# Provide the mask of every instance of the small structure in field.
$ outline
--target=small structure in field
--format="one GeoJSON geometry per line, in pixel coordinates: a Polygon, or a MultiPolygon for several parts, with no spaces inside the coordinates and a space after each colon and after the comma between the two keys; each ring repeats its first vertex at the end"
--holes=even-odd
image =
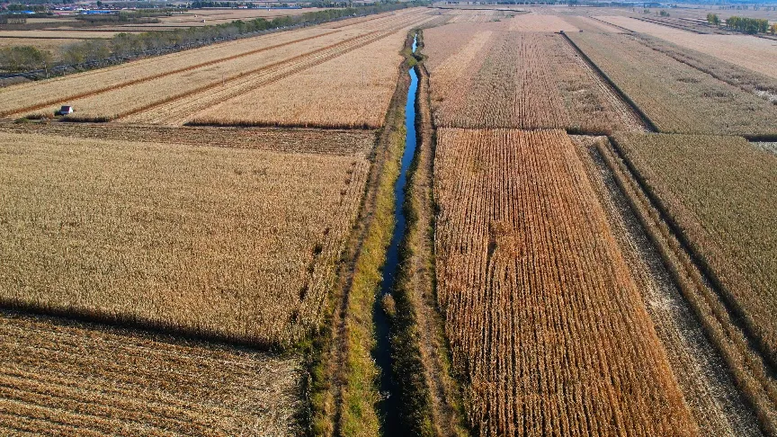
{"type": "Polygon", "coordinates": [[[75,111],[73,107],[68,105],[63,105],[59,110],[55,111],[55,115],[66,115],[71,114],[75,111]]]}

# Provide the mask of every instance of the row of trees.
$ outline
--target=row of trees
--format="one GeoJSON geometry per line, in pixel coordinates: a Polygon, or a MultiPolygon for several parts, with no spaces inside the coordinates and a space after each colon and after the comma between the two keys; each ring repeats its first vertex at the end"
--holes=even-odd
{"type": "Polygon", "coordinates": [[[767,19],[757,19],[733,16],[726,20],[726,26],[733,29],[747,34],[766,33],[769,29],[769,23],[767,19]]]}
{"type": "MultiPolygon", "coordinates": [[[[110,39],[100,40],[88,40],[62,47],[57,66],[68,66],[80,68],[93,68],[94,66],[120,62],[143,56],[155,55],[177,51],[250,35],[259,32],[296,26],[317,24],[350,16],[367,15],[394,10],[416,5],[416,3],[381,3],[372,5],[338,9],[330,9],[305,13],[292,16],[283,16],[268,20],[261,18],[248,21],[237,21],[216,25],[189,28],[160,32],[148,32],[136,34],[120,33],[110,39]]],[[[0,50],[0,70],[15,72],[28,72],[38,70],[48,71],[52,65],[52,53],[46,50],[40,50],[33,47],[11,47],[0,50]]]]}
{"type": "MultiPolygon", "coordinates": [[[[758,19],[733,16],[726,20],[726,26],[731,29],[748,34],[765,33],[770,32],[777,34],[777,25],[770,25],[768,19],[758,19]]],[[[707,22],[716,26],[721,24],[721,20],[717,14],[711,13],[707,14],[707,22]]]]}
{"type": "Polygon", "coordinates": [[[47,69],[53,64],[53,56],[51,52],[46,50],[42,50],[29,46],[17,46],[15,47],[6,47],[0,48],[0,68],[5,70],[14,72],[47,69]]]}

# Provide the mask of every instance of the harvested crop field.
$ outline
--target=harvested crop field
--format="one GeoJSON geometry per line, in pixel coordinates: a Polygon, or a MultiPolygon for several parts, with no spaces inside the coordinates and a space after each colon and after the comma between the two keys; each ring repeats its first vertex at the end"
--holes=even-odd
{"type": "Polygon", "coordinates": [[[762,436],[756,417],[745,398],[737,388],[737,382],[729,372],[720,372],[726,365],[698,318],[696,310],[683,296],[683,292],[672,279],[671,272],[640,222],[639,213],[630,207],[628,196],[619,188],[618,178],[609,168],[599,149],[610,145],[606,137],[570,136],[577,145],[589,177],[608,215],[608,220],[639,289],[646,307],[665,350],[670,364],[701,435],[708,436],[762,436]]]}
{"type": "Polygon", "coordinates": [[[333,281],[336,264],[360,202],[369,165],[363,152],[349,156],[299,154],[228,148],[70,138],[32,134],[0,134],[0,153],[4,156],[0,170],[0,257],[6,260],[0,267],[0,299],[4,305],[90,318],[269,346],[289,344],[299,339],[320,322],[323,302],[333,281]]]}
{"type": "Polygon", "coordinates": [[[435,198],[440,204],[435,238],[439,303],[444,315],[455,368],[466,376],[465,401],[471,426],[478,435],[565,434],[694,435],[697,431],[636,286],[607,222],[607,218],[570,139],[561,131],[540,131],[439,129],[435,170],[435,198]]]}
{"type": "Polygon", "coordinates": [[[56,51],[64,46],[82,41],[78,39],[51,39],[29,38],[0,38],[0,47],[27,46],[32,46],[42,50],[49,50],[56,51]]]}
{"type": "Polygon", "coordinates": [[[576,27],[581,31],[588,32],[620,33],[624,33],[625,31],[617,27],[609,25],[601,21],[585,16],[578,16],[570,15],[562,17],[564,20],[576,27]]]}
{"type": "MultiPolygon", "coordinates": [[[[306,40],[292,45],[287,45],[208,65],[164,75],[159,77],[77,99],[70,99],[66,102],[78,109],[71,118],[102,120],[111,120],[149,110],[155,109],[158,105],[188,97],[194,94],[205,92],[220,91],[237,83],[260,81],[262,77],[261,73],[270,71],[285,75],[307,62],[320,56],[322,52],[332,52],[340,55],[346,48],[343,43],[352,42],[357,45],[365,36],[358,35],[346,38],[342,34],[338,33],[306,40]]],[[[39,112],[47,115],[52,114],[60,104],[54,104],[39,112]]]]}
{"type": "Polygon", "coordinates": [[[245,39],[133,62],[117,66],[0,90],[0,116],[18,117],[32,114],[50,117],[61,104],[75,106],[77,112],[70,118],[82,120],[105,121],[138,114],[143,119],[159,120],[169,118],[179,119],[223,101],[339,56],[426,19],[424,11],[413,11],[392,15],[383,15],[368,23],[344,24],[343,28],[333,30],[315,27],[245,39]],[[168,106],[182,100],[177,111],[171,111],[168,106]]]}
{"type": "Polygon", "coordinates": [[[530,14],[523,14],[517,15],[509,21],[509,28],[511,31],[530,32],[557,32],[561,31],[574,32],[580,31],[577,27],[569,22],[564,20],[564,18],[554,15],[547,15],[532,13],[530,14]]]}
{"type": "Polygon", "coordinates": [[[777,227],[777,216],[763,205],[777,205],[777,193],[772,189],[777,183],[777,158],[774,154],[757,149],[742,138],[729,137],[667,135],[652,134],[648,135],[617,135],[615,139],[652,193],[660,199],[662,205],[677,224],[693,250],[707,264],[724,288],[749,327],[759,340],[773,360],[777,361],[777,291],[774,286],[777,282],[777,237],[774,231],[777,227]]]}
{"type": "Polygon", "coordinates": [[[110,38],[121,32],[117,31],[102,32],[104,31],[84,31],[62,30],[2,30],[0,33],[0,38],[28,38],[51,39],[105,39],[110,38]]]}
{"type": "Polygon", "coordinates": [[[431,95],[436,125],[446,127],[477,128],[559,128],[588,133],[607,133],[617,130],[641,130],[641,123],[631,109],[614,94],[561,35],[546,33],[523,33],[507,31],[494,27],[475,32],[464,26],[462,34],[470,36],[467,38],[452,36],[460,31],[454,24],[425,31],[425,52],[429,57],[429,69],[431,77],[431,95]]]}
{"type": "Polygon", "coordinates": [[[399,53],[406,38],[407,29],[403,29],[377,41],[362,46],[344,55],[221,103],[191,117],[192,124],[219,125],[265,125],[337,128],[377,128],[381,126],[396,85],[402,57],[399,53]]]}
{"type": "Polygon", "coordinates": [[[297,435],[299,431],[294,415],[299,408],[301,363],[297,356],[277,357],[265,353],[61,320],[2,311],[0,315],[0,435],[68,435],[91,436],[114,435],[297,435]]]}
{"type": "Polygon", "coordinates": [[[777,79],[767,76],[720,59],[697,51],[685,48],[662,39],[640,34],[639,41],[651,48],[712,76],[717,79],[739,88],[748,93],[754,94],[763,99],[772,103],[777,103],[777,79]]]}
{"type": "Polygon", "coordinates": [[[743,35],[704,35],[625,17],[615,16],[603,16],[598,18],[633,31],[664,39],[678,45],[717,57],[721,59],[777,79],[777,72],[774,67],[777,63],[777,48],[774,41],[743,35]]]}
{"type": "Polygon", "coordinates": [[[331,31],[314,28],[245,39],[175,53],[159,57],[153,57],[115,66],[23,85],[0,89],[0,114],[7,115],[31,110],[37,107],[60,104],[84,96],[123,87],[148,80],[177,71],[188,71],[205,66],[219,65],[235,56],[239,58],[286,43],[297,41],[301,43],[310,39],[331,33],[331,31]]]}
{"type": "Polygon", "coordinates": [[[672,133],[738,135],[777,135],[777,107],[756,95],[724,82],[658,51],[651,49],[631,36],[622,34],[599,34],[589,33],[570,33],[569,37],[639,108],[661,132],[672,133]]]}
{"type": "Polygon", "coordinates": [[[493,10],[478,10],[456,9],[448,9],[444,11],[445,15],[450,16],[448,23],[485,23],[504,19],[515,14],[514,12],[508,12],[493,10]]]}

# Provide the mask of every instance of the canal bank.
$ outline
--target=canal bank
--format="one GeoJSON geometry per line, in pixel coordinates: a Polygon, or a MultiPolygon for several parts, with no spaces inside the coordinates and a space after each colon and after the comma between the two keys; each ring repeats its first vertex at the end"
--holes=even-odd
{"type": "MultiPolygon", "coordinates": [[[[405,202],[405,190],[412,161],[416,151],[415,107],[418,89],[418,75],[412,66],[408,72],[410,80],[405,107],[405,146],[400,162],[400,172],[394,187],[394,228],[390,244],[387,249],[386,260],[382,270],[382,278],[379,298],[375,300],[374,319],[376,335],[375,361],[380,370],[379,386],[381,397],[378,407],[379,413],[382,417],[382,435],[398,435],[401,431],[397,387],[392,370],[393,366],[391,340],[392,334],[391,317],[394,310],[393,299],[391,295],[395,287],[400,260],[400,246],[405,236],[407,225],[404,206],[405,202]]],[[[419,35],[415,34],[412,45],[412,53],[416,53],[419,35]]]]}

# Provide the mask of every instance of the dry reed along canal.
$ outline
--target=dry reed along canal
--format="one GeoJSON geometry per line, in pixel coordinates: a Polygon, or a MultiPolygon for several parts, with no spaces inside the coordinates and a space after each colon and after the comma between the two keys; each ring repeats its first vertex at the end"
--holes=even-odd
{"type": "MultiPolygon", "coordinates": [[[[395,197],[395,226],[383,270],[383,277],[381,285],[381,298],[392,291],[394,287],[399,259],[399,248],[406,232],[406,220],[403,207],[405,200],[405,189],[407,178],[407,173],[416,150],[415,103],[417,96],[418,76],[412,67],[409,71],[411,81],[408,91],[405,109],[406,145],[401,161],[400,174],[396,182],[394,191],[395,197]]],[[[400,432],[395,385],[392,376],[392,365],[390,339],[390,326],[386,315],[381,307],[381,299],[377,299],[374,311],[374,320],[376,328],[377,342],[374,358],[381,371],[380,388],[383,398],[378,407],[383,416],[383,435],[396,435],[400,432]]],[[[413,42],[412,49],[414,54],[417,48],[417,34],[413,42]]]]}

